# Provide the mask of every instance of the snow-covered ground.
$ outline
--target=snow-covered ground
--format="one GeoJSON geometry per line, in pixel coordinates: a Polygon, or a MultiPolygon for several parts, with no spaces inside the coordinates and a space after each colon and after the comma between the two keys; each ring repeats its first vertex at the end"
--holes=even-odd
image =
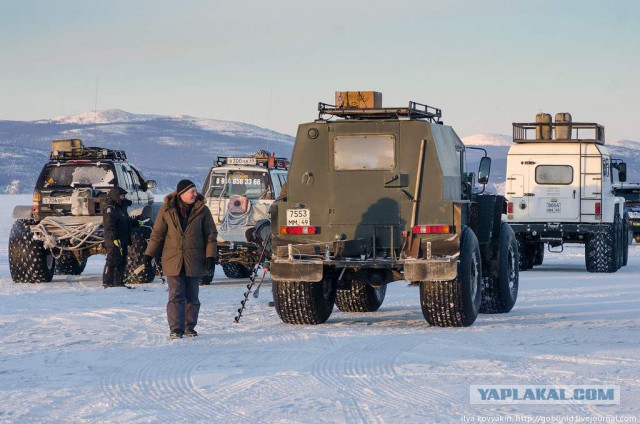
{"type": "Polygon", "coordinates": [[[370,314],[341,313],[336,309],[327,324],[318,326],[292,326],[283,324],[268,303],[272,299],[268,282],[255,300],[252,295],[240,324],[232,323],[245,287],[245,281],[226,279],[219,268],[213,285],[200,288],[202,305],[198,338],[169,341],[165,315],[166,288],[160,281],[131,290],[101,288],[102,257],[92,257],[82,277],[55,277],[52,283],[35,285],[12,283],[8,270],[7,247],[13,204],[30,204],[29,195],[0,197],[0,422],[276,422],[280,423],[359,422],[524,422],[528,420],[593,419],[640,419],[640,246],[631,246],[629,265],[614,274],[592,274],[585,272],[582,247],[568,247],[563,254],[547,254],[544,265],[521,274],[519,299],[513,311],[505,315],[481,315],[471,328],[446,329],[430,327],[421,315],[418,290],[399,281],[390,285],[381,311],[370,314]],[[470,385],[620,385],[620,405],[475,405],[470,403],[470,385]]]}

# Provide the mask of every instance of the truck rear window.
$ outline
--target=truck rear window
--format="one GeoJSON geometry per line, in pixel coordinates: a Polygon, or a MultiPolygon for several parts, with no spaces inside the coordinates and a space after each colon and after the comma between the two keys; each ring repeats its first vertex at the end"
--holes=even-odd
{"type": "Polygon", "coordinates": [[[572,183],[573,179],[573,168],[568,165],[538,165],[535,170],[535,179],[537,184],[558,185],[567,185],[572,183]]]}
{"type": "Polygon", "coordinates": [[[395,168],[395,137],[392,135],[351,135],[349,136],[336,136],[334,139],[334,165],[336,170],[390,170],[395,168]]]}
{"type": "Polygon", "coordinates": [[[72,186],[80,185],[96,187],[108,187],[114,185],[114,174],[109,165],[99,165],[94,164],[80,165],[75,164],[71,165],[48,165],[43,172],[42,179],[42,187],[55,186],[72,186]]]}

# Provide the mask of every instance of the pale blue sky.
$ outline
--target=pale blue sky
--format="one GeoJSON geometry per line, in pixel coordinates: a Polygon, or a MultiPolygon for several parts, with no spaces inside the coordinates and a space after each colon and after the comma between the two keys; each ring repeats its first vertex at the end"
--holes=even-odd
{"type": "Polygon", "coordinates": [[[119,108],[133,113],[186,114],[198,117],[242,121],[294,135],[298,123],[314,120],[318,101],[332,102],[335,90],[381,90],[384,106],[401,106],[413,100],[442,108],[445,122],[452,125],[461,136],[484,132],[510,134],[513,121],[532,121],[537,112],[572,112],[575,121],[599,122],[606,126],[608,139],[640,139],[640,0],[603,1],[579,0],[349,1],[178,1],[0,0],[0,119],[32,120],[79,113],[94,109],[96,81],[99,77],[98,109],[119,108]]]}

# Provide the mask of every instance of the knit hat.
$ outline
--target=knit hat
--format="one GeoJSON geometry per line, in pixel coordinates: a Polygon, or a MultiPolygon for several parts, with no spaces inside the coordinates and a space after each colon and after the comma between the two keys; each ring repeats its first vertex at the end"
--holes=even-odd
{"type": "Polygon", "coordinates": [[[194,187],[195,187],[195,185],[192,181],[188,180],[185,179],[178,182],[176,190],[177,194],[180,195],[184,193],[188,190],[194,187]]]}

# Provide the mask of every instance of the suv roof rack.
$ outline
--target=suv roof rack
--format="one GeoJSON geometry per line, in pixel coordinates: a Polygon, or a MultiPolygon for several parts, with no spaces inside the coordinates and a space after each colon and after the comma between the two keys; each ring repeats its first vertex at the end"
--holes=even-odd
{"type": "Polygon", "coordinates": [[[603,125],[595,123],[567,122],[529,123],[517,123],[513,122],[513,142],[517,143],[528,142],[558,142],[593,143],[605,145],[605,134],[603,125]],[[547,139],[539,138],[538,130],[544,127],[550,127],[550,129],[556,129],[560,127],[568,127],[568,133],[572,136],[568,138],[549,138],[547,139]],[[587,137],[581,137],[581,130],[583,135],[587,130],[587,137]],[[531,134],[533,131],[533,137],[531,134]]]}
{"type": "Polygon", "coordinates": [[[396,119],[400,118],[411,119],[425,119],[433,123],[442,124],[441,118],[442,114],[442,110],[428,105],[410,101],[408,107],[392,108],[341,108],[325,103],[319,102],[318,106],[319,116],[318,120],[324,120],[322,115],[329,115],[349,119],[396,119]]]}
{"type": "Polygon", "coordinates": [[[83,147],[69,151],[59,150],[54,150],[50,152],[50,161],[86,160],[109,159],[122,161],[126,161],[127,157],[124,150],[116,150],[99,147],[84,147],[83,147]]]}
{"type": "Polygon", "coordinates": [[[227,165],[261,166],[266,168],[277,169],[288,169],[289,165],[289,160],[283,157],[277,157],[273,156],[261,157],[252,156],[246,157],[238,157],[218,156],[214,162],[214,167],[219,167],[227,165]]]}

